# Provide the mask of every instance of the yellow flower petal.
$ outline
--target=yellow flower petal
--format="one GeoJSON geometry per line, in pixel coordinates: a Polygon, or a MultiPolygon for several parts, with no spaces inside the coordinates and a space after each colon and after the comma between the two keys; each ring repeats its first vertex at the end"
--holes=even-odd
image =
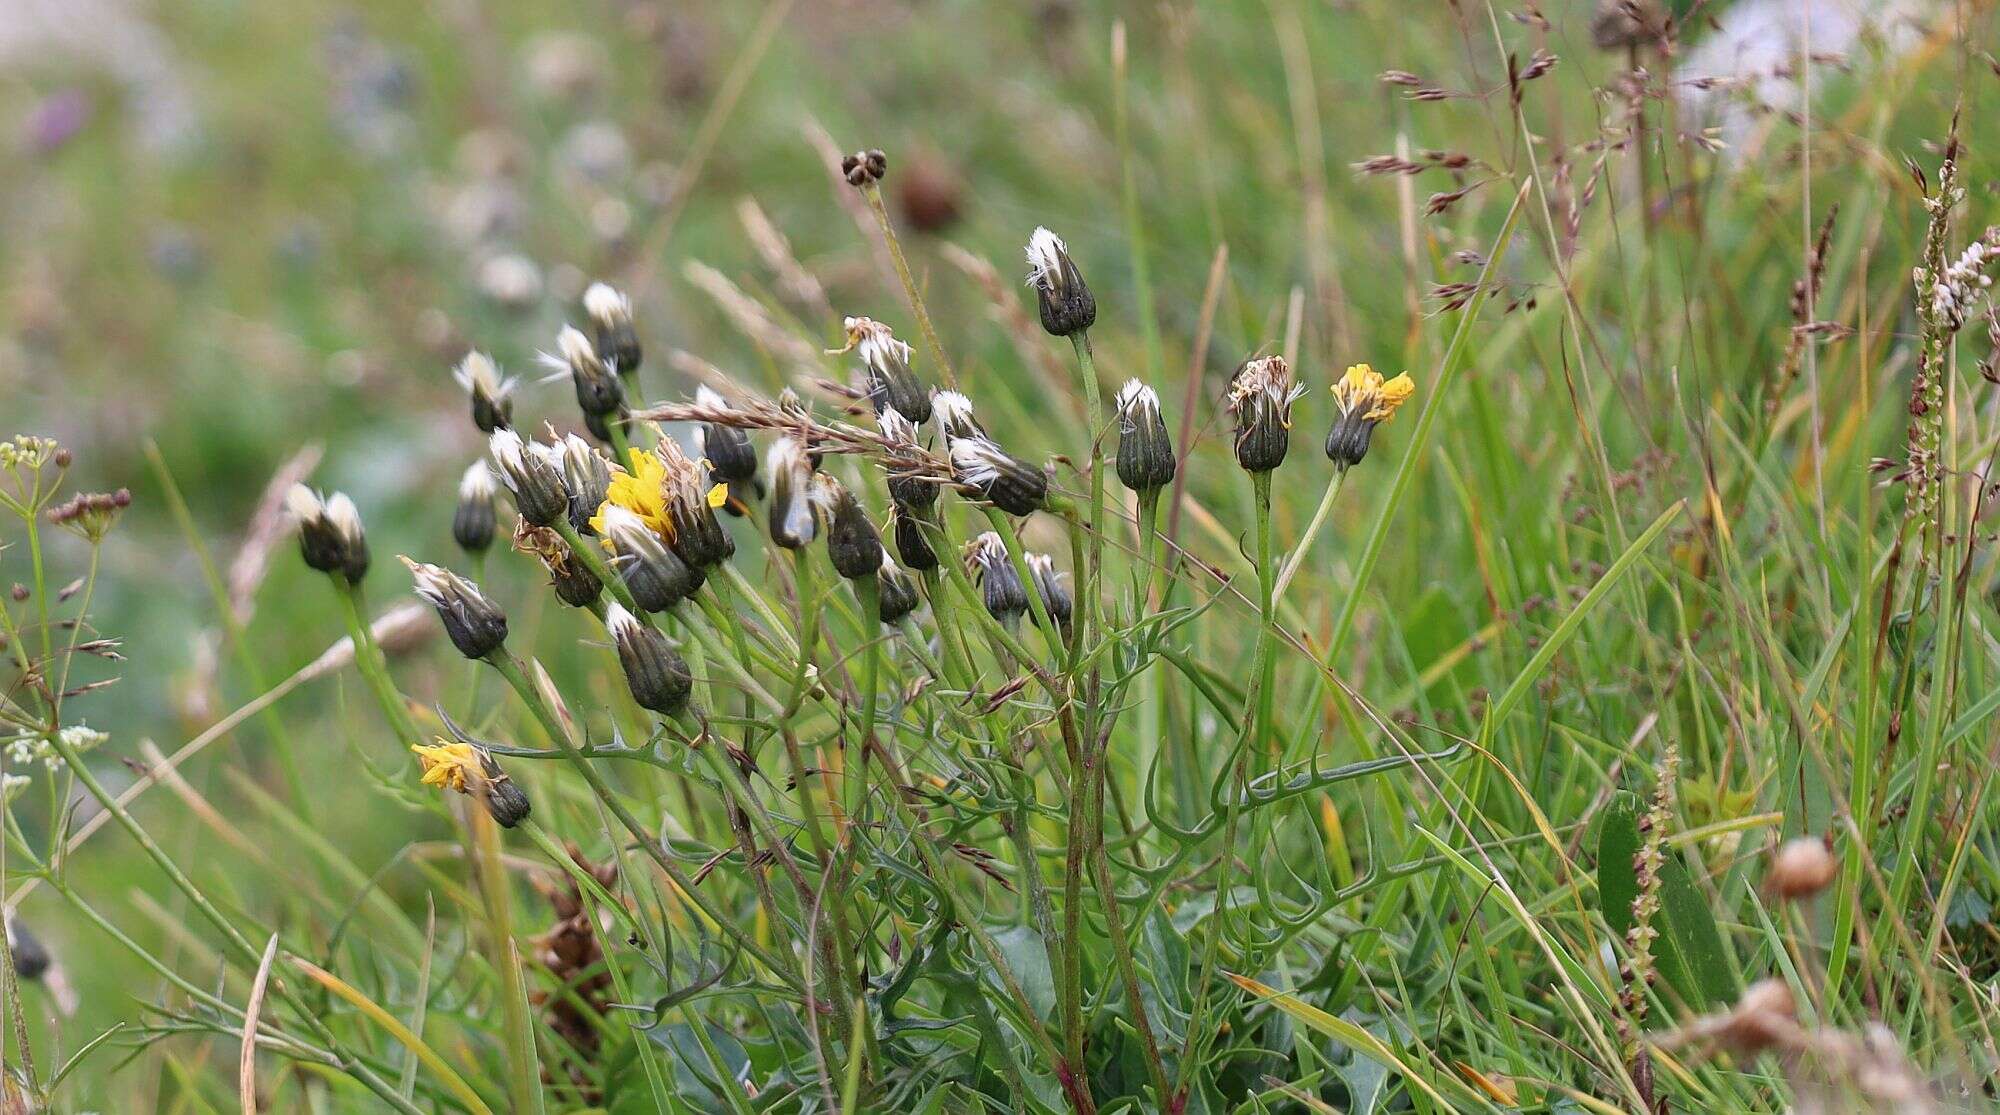
{"type": "Polygon", "coordinates": [[[717,483],[710,488],[706,497],[708,505],[711,509],[717,509],[723,507],[728,499],[728,489],[725,483],[717,483]]]}
{"type": "Polygon", "coordinates": [[[448,789],[463,793],[467,792],[467,777],[469,773],[476,777],[480,774],[479,755],[471,745],[460,742],[448,742],[440,738],[435,745],[412,745],[411,750],[418,756],[422,769],[421,784],[442,790],[448,789]]]}

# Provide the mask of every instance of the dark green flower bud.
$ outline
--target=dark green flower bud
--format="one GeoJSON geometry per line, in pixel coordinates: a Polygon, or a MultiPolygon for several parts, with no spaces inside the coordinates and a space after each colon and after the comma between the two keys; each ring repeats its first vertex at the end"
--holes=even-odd
{"type": "Polygon", "coordinates": [[[629,412],[621,406],[615,411],[603,414],[583,414],[583,423],[585,428],[598,443],[608,446],[615,444],[612,433],[613,425],[625,425],[629,419],[629,412]]]}
{"type": "Polygon", "coordinates": [[[1028,553],[1026,559],[1038,594],[1048,615],[1062,633],[1068,635],[1073,615],[1073,595],[1063,580],[1064,575],[1056,571],[1050,554],[1028,553]]]}
{"type": "Polygon", "coordinates": [[[5,920],[5,932],[15,974],[21,979],[32,982],[41,979],[53,965],[53,957],[44,944],[35,937],[17,917],[7,916],[5,920]]]}
{"type": "Polygon", "coordinates": [[[557,341],[558,355],[544,357],[544,362],[556,370],[567,370],[571,377],[579,407],[583,414],[603,417],[620,413],[624,403],[623,387],[617,375],[599,357],[588,337],[572,326],[565,325],[559,333],[557,341]]]}
{"type": "Polygon", "coordinates": [[[620,506],[606,505],[601,520],[605,536],[616,550],[620,574],[639,608],[648,612],[664,611],[690,595],[700,583],[699,574],[674,553],[638,515],[620,506]]]}
{"type": "Polygon", "coordinates": [[[415,578],[415,592],[436,610],[452,643],[467,659],[483,659],[503,645],[509,631],[505,614],[470,581],[447,569],[401,557],[415,578]]]}
{"type": "Polygon", "coordinates": [[[986,437],[984,427],[974,417],[970,400],[959,391],[941,390],[932,394],[933,409],[944,436],[947,448],[956,439],[968,437],[986,437]]]}
{"type": "Polygon", "coordinates": [[[605,283],[599,282],[591,285],[583,295],[583,307],[593,327],[594,349],[619,375],[629,375],[637,370],[642,360],[641,344],[635,329],[631,302],[625,294],[605,283]]]}
{"type": "Polygon", "coordinates": [[[1248,361],[1236,374],[1231,383],[1228,406],[1236,418],[1235,450],[1240,466],[1248,472],[1269,472],[1280,466],[1288,452],[1292,405],[1304,390],[1294,383],[1291,371],[1281,356],[1267,356],[1248,361]]]}
{"type": "Polygon", "coordinates": [[[565,484],[568,491],[568,518],[572,528],[583,534],[594,534],[590,522],[604,502],[609,490],[611,477],[611,463],[584,439],[572,434],[564,437],[560,445],[560,456],[565,484]]]}
{"type": "Polygon", "coordinates": [[[969,568],[976,574],[988,612],[1009,627],[1030,609],[1027,591],[1009,557],[1004,543],[997,533],[988,530],[968,545],[966,557],[969,568]]]}
{"type": "Polygon", "coordinates": [[[597,601],[602,591],[602,582],[587,566],[573,557],[553,559],[545,558],[545,565],[551,577],[551,584],[560,600],[569,607],[587,608],[597,601]]]}
{"type": "Polygon", "coordinates": [[[633,698],[641,707],[666,715],[675,714],[685,707],[692,691],[692,677],[686,662],[669,644],[663,634],[641,622],[621,606],[614,604],[608,609],[606,622],[633,698]]]}
{"type": "Polygon", "coordinates": [[[982,437],[963,437],[952,440],[950,454],[955,480],[1003,511],[1016,516],[1024,516],[1042,508],[1047,495],[1048,481],[1044,471],[1007,453],[989,439],[982,437]]]}
{"type": "Polygon", "coordinates": [[[896,504],[892,510],[892,530],[898,556],[906,567],[920,571],[936,569],[940,562],[924,531],[924,524],[929,521],[927,511],[896,504]]]}
{"type": "Polygon", "coordinates": [[[843,577],[854,580],[875,574],[883,552],[880,535],[859,500],[832,476],[822,473],[814,476],[814,502],[826,519],[828,555],[835,569],[843,577]]]}
{"type": "Polygon", "coordinates": [[[454,370],[454,378],[468,392],[473,422],[482,433],[489,434],[509,426],[512,414],[512,394],[516,386],[516,379],[502,378],[493,360],[484,353],[474,351],[467,354],[454,370]]]}
{"type": "Polygon", "coordinates": [[[878,616],[884,625],[894,625],[917,608],[920,602],[916,588],[911,578],[890,560],[888,553],[884,549],[877,572],[878,616]]]}
{"type": "Polygon", "coordinates": [[[887,485],[892,501],[898,505],[919,510],[932,506],[937,498],[938,484],[933,480],[912,470],[899,467],[897,453],[907,450],[909,459],[916,459],[920,444],[916,424],[895,410],[889,410],[878,414],[878,424],[885,442],[891,451],[887,467],[887,485]]]}
{"type": "Polygon", "coordinates": [[[1047,228],[1037,227],[1026,249],[1031,269],[1028,282],[1037,291],[1041,323],[1051,335],[1067,337],[1087,330],[1094,324],[1096,313],[1094,298],[1068,253],[1062,240],[1047,228]]]}
{"type": "Polygon", "coordinates": [[[665,438],[654,451],[664,465],[664,487],[670,532],[670,546],[686,564],[696,569],[703,569],[729,559],[736,551],[733,538],[714,513],[726,495],[726,489],[710,481],[699,463],[689,458],[672,438],[665,438]]]}
{"type": "Polygon", "coordinates": [[[878,415],[892,410],[916,425],[927,421],[932,413],[932,401],[927,389],[911,369],[912,349],[908,344],[895,338],[888,326],[865,317],[847,317],[844,322],[849,348],[854,349],[861,360],[870,402],[878,415]]]}
{"type": "Polygon", "coordinates": [[[512,429],[499,429],[490,436],[490,449],[500,480],[511,492],[522,519],[532,526],[547,527],[566,517],[569,510],[569,495],[552,447],[525,441],[512,429]]]}
{"type": "Polygon", "coordinates": [[[1160,490],[1173,482],[1176,472],[1176,461],[1156,391],[1136,379],[1131,379],[1118,392],[1116,407],[1120,425],[1120,434],[1116,457],[1116,471],[1121,482],[1130,490],[1141,493],[1160,490]]]}
{"type": "Polygon", "coordinates": [[[481,748],[479,752],[483,776],[477,788],[477,797],[494,821],[503,828],[512,829],[528,818],[532,811],[531,801],[520,787],[502,769],[492,755],[481,748]]]}
{"type": "Polygon", "coordinates": [[[454,514],[452,528],[454,539],[466,553],[482,553],[492,545],[496,531],[495,493],[497,487],[490,469],[484,461],[476,461],[466,471],[459,486],[457,505],[454,514]]]}
{"type": "Polygon", "coordinates": [[[324,498],[302,484],[295,484],[286,496],[287,509],[298,529],[302,556],[310,568],[340,577],[352,585],[359,585],[370,566],[370,552],[357,510],[349,497],[339,492],[324,498]]]}
{"type": "MultiPolygon", "coordinates": [[[[756,476],[758,463],[756,453],[745,430],[717,422],[707,422],[696,427],[699,450],[709,463],[713,478],[733,484],[750,481],[756,476]]],[[[722,395],[703,385],[697,389],[695,399],[697,407],[720,412],[730,410],[722,395]]]]}

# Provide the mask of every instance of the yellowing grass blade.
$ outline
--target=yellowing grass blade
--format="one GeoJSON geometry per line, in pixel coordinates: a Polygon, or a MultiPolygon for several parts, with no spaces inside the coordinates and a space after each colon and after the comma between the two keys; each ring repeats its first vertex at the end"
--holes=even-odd
{"type": "Polygon", "coordinates": [[[396,1018],[360,991],[333,974],[299,957],[290,957],[292,963],[331,992],[352,1005],[386,1031],[435,1073],[442,1084],[478,1115],[494,1115],[478,1094],[431,1047],[396,1018]]]}
{"type": "Polygon", "coordinates": [[[1360,1054],[1401,1075],[1435,1102],[1449,1111],[1455,1107],[1406,1065],[1397,1054],[1378,1038],[1361,1027],[1304,1002],[1288,992],[1283,992],[1250,978],[1224,971],[1225,976],[1239,987],[1280,1010],[1297,1021],[1345,1044],[1360,1054]]]}

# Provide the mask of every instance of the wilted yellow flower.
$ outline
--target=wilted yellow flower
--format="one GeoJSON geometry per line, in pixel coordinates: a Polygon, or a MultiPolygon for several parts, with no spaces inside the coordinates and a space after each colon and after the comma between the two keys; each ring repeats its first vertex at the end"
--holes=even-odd
{"type": "Polygon", "coordinates": [[[422,785],[468,794],[468,778],[476,786],[483,778],[483,768],[477,751],[472,745],[461,742],[450,742],[439,737],[433,746],[413,745],[411,749],[418,757],[422,766],[422,785]]]}
{"type": "Polygon", "coordinates": [[[1414,394],[1414,382],[1406,371],[1387,381],[1367,363],[1348,366],[1342,378],[1330,388],[1344,416],[1361,411],[1361,417],[1369,421],[1384,421],[1414,394]]]}

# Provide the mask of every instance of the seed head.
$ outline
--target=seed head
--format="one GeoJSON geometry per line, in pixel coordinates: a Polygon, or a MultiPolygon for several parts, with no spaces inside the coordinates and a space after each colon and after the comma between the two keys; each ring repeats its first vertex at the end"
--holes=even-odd
{"type": "Polygon", "coordinates": [[[974,417],[971,402],[965,395],[954,390],[937,390],[932,395],[933,410],[937,417],[948,447],[952,441],[960,438],[985,436],[985,430],[974,417]]]}
{"type": "Polygon", "coordinates": [[[485,461],[481,460],[471,464],[464,473],[458,488],[458,498],[452,525],[454,539],[463,550],[473,554],[482,553],[491,546],[496,532],[495,496],[497,487],[491,470],[485,461]]]}
{"type": "Polygon", "coordinates": [[[460,653],[469,659],[478,660],[487,657],[504,644],[508,631],[507,619],[501,609],[483,594],[477,585],[447,569],[401,556],[401,560],[412,573],[416,593],[437,611],[448,636],[460,653]]]}
{"type": "Polygon", "coordinates": [[[489,441],[489,449],[500,480],[510,491],[523,520],[535,527],[547,527],[569,514],[569,495],[557,459],[552,461],[551,447],[524,441],[518,433],[507,427],[492,432],[489,441]]]}
{"type": "Polygon", "coordinates": [[[1173,481],[1177,467],[1169,434],[1162,415],[1158,396],[1154,389],[1137,379],[1130,379],[1120,390],[1116,398],[1116,411],[1121,425],[1116,457],[1116,470],[1120,480],[1128,489],[1137,492],[1157,491],[1173,481]]]}
{"type": "Polygon", "coordinates": [[[590,339],[580,330],[565,324],[557,336],[557,355],[541,354],[543,364],[559,371],[567,371],[572,380],[580,410],[586,415],[608,419],[621,411],[624,402],[623,387],[615,372],[601,359],[590,339]]]}
{"type": "Polygon", "coordinates": [[[886,174],[887,162],[886,154],[879,149],[867,149],[844,156],[842,160],[842,172],[849,184],[857,188],[879,183],[886,174]]]}
{"type": "Polygon", "coordinates": [[[803,447],[794,437],[787,435],[774,442],[768,453],[765,470],[770,479],[769,528],[773,541],[781,547],[796,550],[807,546],[816,535],[817,525],[812,498],[813,474],[803,447]]]}
{"type": "Polygon", "coordinates": [[[617,374],[628,375],[636,371],[642,361],[642,347],[635,328],[631,302],[627,295],[606,283],[596,282],[586,289],[582,301],[585,312],[592,325],[595,349],[617,374]]]}
{"type": "Polygon", "coordinates": [[[673,715],[684,708],[692,691],[692,678],[686,662],[671,646],[661,632],[643,623],[621,606],[613,603],[606,612],[606,625],[618,654],[622,670],[633,698],[641,707],[666,715],[673,715]]]}
{"type": "MultiPolygon", "coordinates": [[[[734,484],[753,480],[757,471],[757,457],[746,431],[718,423],[705,423],[696,428],[697,446],[709,464],[712,475],[717,479],[734,484]]],[[[697,405],[704,408],[727,409],[728,405],[720,394],[705,385],[697,388],[695,399],[697,405]]]]}
{"type": "Polygon", "coordinates": [[[1291,370],[1283,357],[1273,355],[1251,359],[1239,369],[1231,383],[1227,406],[1236,418],[1235,450],[1240,466],[1253,473],[1273,471],[1283,462],[1288,450],[1292,405],[1305,389],[1294,382],[1291,370]]]}
{"type": "Polygon", "coordinates": [[[1367,453],[1375,426],[1388,418],[1414,394],[1414,382],[1406,372],[1387,380],[1366,363],[1349,366],[1341,379],[1330,387],[1339,411],[1324,445],[1327,456],[1343,469],[1359,463],[1367,453]]]}
{"type": "Polygon", "coordinates": [[[1839,859],[1833,855],[1828,838],[1801,836],[1785,841],[1773,853],[1765,874],[1765,886],[1770,894],[1781,900],[1792,901],[1811,897],[1823,890],[1833,882],[1839,870],[1839,859]]]}
{"type": "Polygon", "coordinates": [[[482,432],[490,434],[509,425],[512,413],[512,397],[517,381],[511,377],[502,378],[492,358],[483,352],[469,351],[454,369],[454,378],[468,393],[473,421],[482,432]]]}
{"type": "Polygon", "coordinates": [[[1037,227],[1025,249],[1030,269],[1028,282],[1037,292],[1041,322],[1050,335],[1067,337],[1088,330],[1095,321],[1096,309],[1094,298],[1071,258],[1062,240],[1045,227],[1037,227]]]}
{"type": "Polygon", "coordinates": [[[363,526],[354,504],[345,493],[336,492],[326,498],[301,484],[295,484],[286,494],[287,509],[299,532],[302,556],[310,568],[343,578],[351,585],[359,585],[370,566],[370,555],[363,526]]]}
{"type": "Polygon", "coordinates": [[[951,441],[950,454],[954,477],[960,484],[1007,513],[1018,516],[1025,516],[1041,508],[1047,496],[1048,477],[1042,470],[1013,456],[986,437],[963,437],[951,441]]]}

